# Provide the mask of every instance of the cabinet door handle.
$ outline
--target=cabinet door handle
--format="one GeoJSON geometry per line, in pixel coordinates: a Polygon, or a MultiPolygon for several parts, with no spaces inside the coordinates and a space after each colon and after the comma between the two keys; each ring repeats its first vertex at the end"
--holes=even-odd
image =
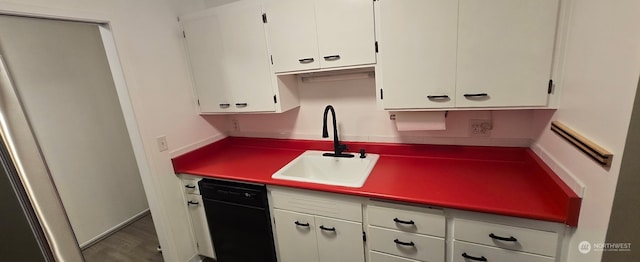
{"type": "Polygon", "coordinates": [[[323,58],[327,61],[335,61],[340,59],[341,58],[340,55],[333,55],[329,56],[324,56],[323,58]]]}
{"type": "Polygon", "coordinates": [[[471,255],[466,254],[466,252],[464,253],[462,253],[462,257],[464,257],[466,259],[477,261],[484,261],[486,262],[487,260],[487,258],[483,256],[479,257],[469,256],[471,255]]]}
{"type": "Polygon", "coordinates": [[[309,223],[302,223],[298,221],[295,221],[294,224],[298,226],[308,227],[310,226],[309,223]]]}
{"type": "Polygon", "coordinates": [[[238,107],[244,107],[248,106],[248,103],[236,103],[234,104],[238,107]]]}
{"type": "Polygon", "coordinates": [[[440,101],[444,100],[448,100],[449,98],[449,96],[447,95],[430,95],[426,97],[430,100],[440,100],[440,101]]]}
{"type": "Polygon", "coordinates": [[[335,227],[328,228],[323,226],[322,224],[321,226],[319,226],[320,229],[326,231],[330,231],[334,232],[336,231],[335,227]]]}
{"type": "Polygon", "coordinates": [[[194,189],[197,187],[194,185],[185,185],[185,187],[190,189],[194,189]]]}
{"type": "Polygon", "coordinates": [[[407,221],[405,220],[401,220],[397,218],[394,218],[393,221],[397,223],[410,225],[414,225],[416,223],[412,220],[407,221]]]}
{"type": "Polygon", "coordinates": [[[199,202],[197,201],[188,201],[188,205],[199,205],[199,202]]]}
{"type": "Polygon", "coordinates": [[[222,108],[226,108],[230,107],[230,104],[228,103],[223,103],[219,104],[219,107],[222,108]]]}
{"type": "Polygon", "coordinates": [[[489,236],[490,238],[502,241],[515,242],[517,242],[517,240],[516,238],[512,236],[508,237],[504,237],[498,236],[492,233],[490,233],[489,236]]]}
{"type": "Polygon", "coordinates": [[[298,61],[303,64],[311,63],[315,61],[314,58],[302,58],[304,59],[299,59],[298,61]]]}
{"type": "Polygon", "coordinates": [[[469,93],[462,95],[466,98],[473,98],[488,97],[488,94],[486,93],[478,93],[468,94],[469,93]]]}
{"type": "Polygon", "coordinates": [[[394,242],[395,243],[399,245],[408,246],[413,246],[411,247],[415,246],[414,242],[412,241],[408,242],[404,242],[397,239],[395,239],[394,242]]]}

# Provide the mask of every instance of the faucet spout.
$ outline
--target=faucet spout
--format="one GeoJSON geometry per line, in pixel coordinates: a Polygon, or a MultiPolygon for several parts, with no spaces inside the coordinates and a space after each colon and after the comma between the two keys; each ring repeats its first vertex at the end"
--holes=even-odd
{"type": "Polygon", "coordinates": [[[337,128],[337,123],[335,111],[332,105],[326,105],[323,115],[323,124],[322,137],[325,138],[329,137],[327,125],[327,121],[328,113],[331,112],[333,128],[334,152],[335,153],[324,153],[323,156],[339,157],[343,157],[350,158],[355,156],[352,154],[347,154],[343,153],[347,148],[347,146],[343,144],[340,144],[337,128]]]}

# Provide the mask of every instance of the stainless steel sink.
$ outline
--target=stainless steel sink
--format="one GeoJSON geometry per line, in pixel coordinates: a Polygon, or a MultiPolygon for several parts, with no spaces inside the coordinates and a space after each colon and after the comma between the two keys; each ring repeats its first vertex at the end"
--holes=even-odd
{"type": "Polygon", "coordinates": [[[329,157],[321,155],[326,151],[318,151],[310,150],[305,152],[292,161],[272,175],[272,178],[279,179],[322,184],[333,185],[358,188],[362,187],[379,158],[378,154],[367,154],[365,158],[359,158],[357,154],[354,158],[329,157]]]}

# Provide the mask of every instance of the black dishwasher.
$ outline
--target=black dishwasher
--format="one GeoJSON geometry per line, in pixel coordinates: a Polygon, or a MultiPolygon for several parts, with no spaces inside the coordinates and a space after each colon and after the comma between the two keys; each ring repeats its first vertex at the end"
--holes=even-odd
{"type": "Polygon", "coordinates": [[[218,262],[276,262],[276,257],[267,197],[266,186],[211,179],[204,179],[199,182],[200,191],[203,198],[204,206],[212,240],[218,262]]]}

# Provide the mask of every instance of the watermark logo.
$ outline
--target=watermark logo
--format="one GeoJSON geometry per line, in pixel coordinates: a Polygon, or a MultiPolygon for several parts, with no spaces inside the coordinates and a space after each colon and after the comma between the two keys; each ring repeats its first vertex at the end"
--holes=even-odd
{"type": "Polygon", "coordinates": [[[590,252],[592,248],[590,242],[586,241],[583,241],[578,244],[579,253],[586,254],[590,252]]]}
{"type": "Polygon", "coordinates": [[[583,241],[578,244],[578,248],[579,252],[583,254],[587,254],[592,251],[601,252],[609,251],[607,252],[618,251],[631,251],[631,243],[591,243],[588,241],[583,241]]]}

